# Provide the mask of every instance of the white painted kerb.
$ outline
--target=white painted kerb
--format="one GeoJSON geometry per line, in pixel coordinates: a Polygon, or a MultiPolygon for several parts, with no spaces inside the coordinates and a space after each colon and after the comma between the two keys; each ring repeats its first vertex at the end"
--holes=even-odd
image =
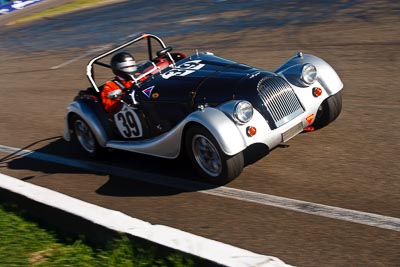
{"type": "Polygon", "coordinates": [[[61,193],[56,192],[49,189],[25,182],[20,180],[0,173],[0,187],[12,192],[22,195],[32,200],[70,213],[107,228],[120,232],[130,234],[151,241],[155,243],[198,256],[225,266],[250,267],[286,267],[291,266],[274,257],[258,254],[223,243],[198,236],[173,228],[161,225],[153,225],[149,223],[126,215],[120,212],[108,209],[73,198],[61,193]]]}

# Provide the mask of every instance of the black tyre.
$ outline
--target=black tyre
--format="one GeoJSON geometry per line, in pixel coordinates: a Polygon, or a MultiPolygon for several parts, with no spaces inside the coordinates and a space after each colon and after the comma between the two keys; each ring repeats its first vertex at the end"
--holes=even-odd
{"type": "Polygon", "coordinates": [[[73,115],[71,122],[71,128],[73,131],[73,139],[85,152],[87,154],[91,157],[98,157],[102,156],[106,152],[104,148],[100,146],[95,137],[95,136],[89,126],[81,117],[77,115],[73,115]]]}
{"type": "Polygon", "coordinates": [[[340,91],[334,95],[331,96],[324,101],[322,103],[317,112],[315,121],[313,125],[317,130],[326,126],[330,123],[337,119],[341,112],[342,108],[342,98],[341,91],[340,91]]]}
{"type": "Polygon", "coordinates": [[[209,182],[214,184],[221,185],[225,184],[239,176],[243,169],[244,163],[243,153],[241,152],[233,156],[229,156],[223,153],[218,143],[209,131],[202,127],[197,125],[195,125],[188,129],[185,138],[185,144],[188,156],[199,174],[209,182]]]}

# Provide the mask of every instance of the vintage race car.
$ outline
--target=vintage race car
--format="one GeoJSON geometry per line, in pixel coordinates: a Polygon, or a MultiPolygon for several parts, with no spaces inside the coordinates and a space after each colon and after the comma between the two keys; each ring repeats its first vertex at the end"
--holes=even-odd
{"type": "Polygon", "coordinates": [[[140,34],[133,37],[128,41],[93,58],[87,65],[87,76],[91,85],[88,89],[82,90],[68,106],[65,121],[64,139],[68,141],[76,141],[90,156],[100,155],[104,150],[117,149],[172,159],[184,153],[188,156],[199,174],[209,182],[217,184],[224,184],[240,175],[245,165],[245,152],[255,145],[261,145],[269,151],[305,130],[322,128],[337,118],[341,112],[342,104],[341,92],[343,83],[333,68],[321,58],[300,52],[273,72],[263,70],[228,60],[207,52],[197,52],[189,56],[183,53],[175,52],[158,37],[151,34],[140,34]],[[119,112],[112,114],[105,112],[100,96],[104,83],[94,79],[94,65],[98,69],[106,72],[105,76],[112,77],[110,64],[105,60],[121,50],[133,53],[136,59],[139,55],[144,55],[140,63],[142,74],[134,78],[134,83],[122,99],[123,107],[119,112]]]}

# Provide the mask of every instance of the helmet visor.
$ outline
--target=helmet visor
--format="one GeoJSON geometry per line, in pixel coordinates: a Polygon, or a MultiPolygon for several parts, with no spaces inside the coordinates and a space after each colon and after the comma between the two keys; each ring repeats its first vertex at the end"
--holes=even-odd
{"type": "Polygon", "coordinates": [[[116,67],[121,71],[127,73],[132,73],[136,71],[137,69],[136,62],[132,58],[128,58],[123,62],[121,62],[117,63],[116,67]]]}

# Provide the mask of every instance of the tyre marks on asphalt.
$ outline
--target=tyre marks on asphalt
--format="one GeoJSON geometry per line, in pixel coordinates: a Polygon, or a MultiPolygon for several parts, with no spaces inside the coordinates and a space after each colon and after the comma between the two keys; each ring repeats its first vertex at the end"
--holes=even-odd
{"type": "Polygon", "coordinates": [[[101,47],[90,50],[87,52],[83,54],[71,59],[64,62],[58,65],[49,68],[52,70],[60,69],[61,68],[77,61],[81,59],[92,55],[96,53],[97,52],[110,48],[110,45],[104,45],[106,46],[101,46],[101,47]]]}
{"type": "Polygon", "coordinates": [[[95,54],[95,53],[99,53],[102,51],[104,51],[113,47],[113,46],[117,46],[117,44],[121,43],[129,39],[140,33],[134,33],[118,39],[113,43],[109,44],[106,44],[92,49],[78,56],[52,67],[49,68],[52,70],[54,70],[59,69],[77,61],[83,58],[91,56],[95,54]]]}
{"type": "MultiPolygon", "coordinates": [[[[259,204],[308,214],[366,225],[400,232],[400,218],[398,218],[371,213],[347,209],[287,198],[227,187],[220,187],[216,188],[210,185],[206,184],[163,175],[138,171],[94,162],[78,160],[38,152],[0,145],[0,152],[6,153],[15,156],[22,156],[68,166],[98,173],[108,174],[123,177],[142,182],[190,191],[196,191],[200,193],[259,204]]],[[[7,156],[0,161],[5,160],[7,156]]]]}

